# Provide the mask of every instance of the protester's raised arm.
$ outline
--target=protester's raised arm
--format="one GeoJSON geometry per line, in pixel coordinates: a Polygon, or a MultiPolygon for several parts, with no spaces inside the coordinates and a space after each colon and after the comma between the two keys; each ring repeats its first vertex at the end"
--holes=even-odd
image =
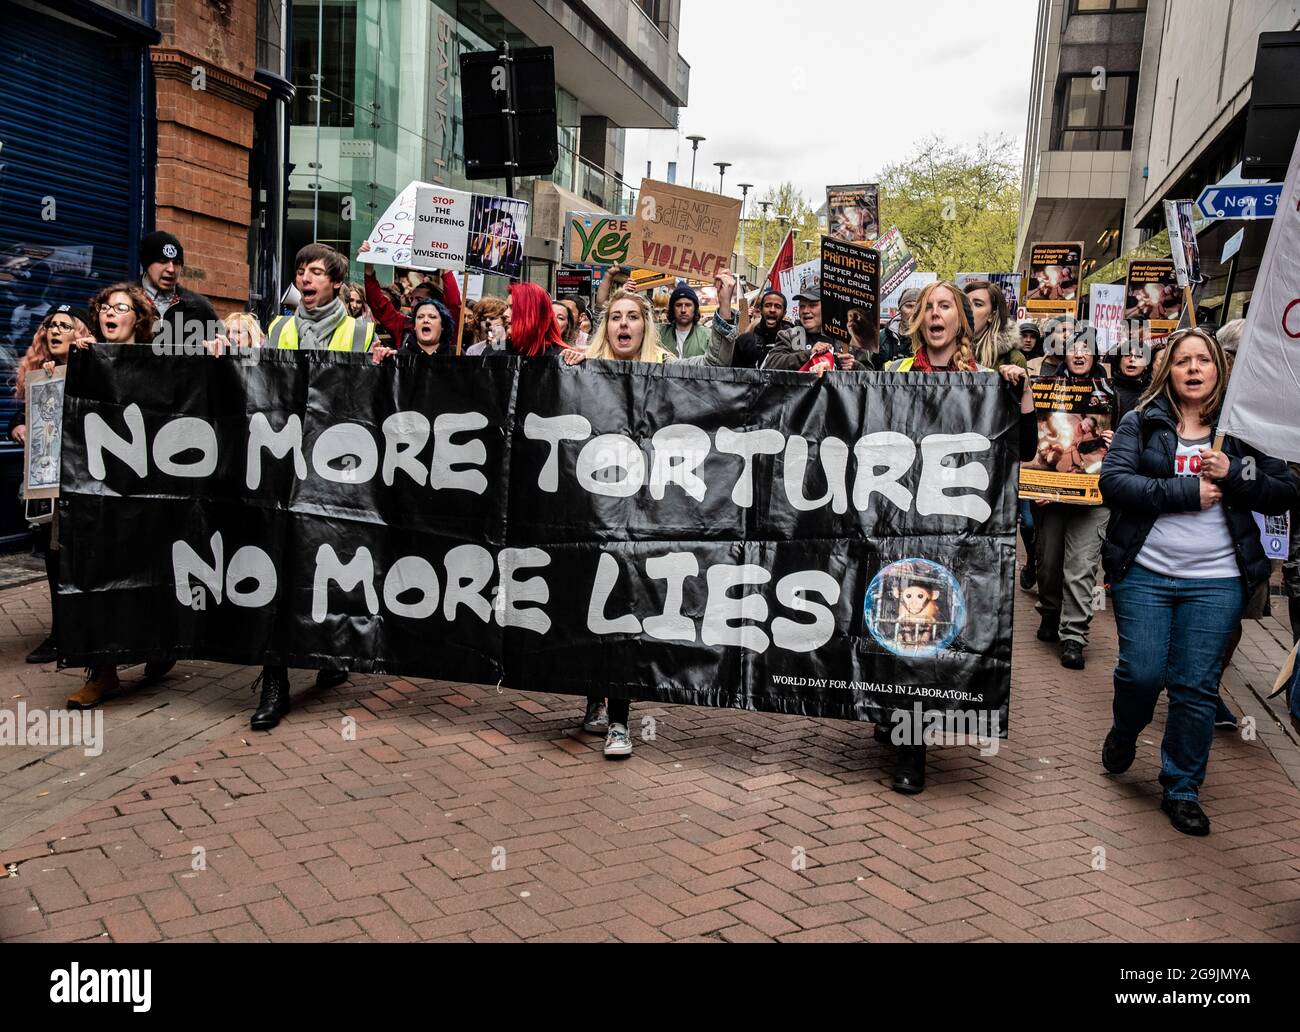
{"type": "Polygon", "coordinates": [[[367,274],[364,278],[364,286],[367,303],[376,320],[392,338],[395,344],[401,344],[408,326],[408,319],[394,306],[368,265],[367,274]]]}

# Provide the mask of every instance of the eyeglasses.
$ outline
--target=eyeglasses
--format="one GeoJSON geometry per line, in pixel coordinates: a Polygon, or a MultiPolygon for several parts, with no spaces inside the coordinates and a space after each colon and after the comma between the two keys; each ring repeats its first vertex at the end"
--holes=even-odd
{"type": "Polygon", "coordinates": [[[73,332],[75,329],[75,325],[67,321],[53,321],[45,323],[46,328],[60,331],[61,332],[73,332]]]}
{"type": "Polygon", "coordinates": [[[108,310],[112,310],[121,314],[125,314],[133,310],[133,306],[129,303],[121,302],[116,303],[104,302],[99,306],[101,311],[108,310]]]}

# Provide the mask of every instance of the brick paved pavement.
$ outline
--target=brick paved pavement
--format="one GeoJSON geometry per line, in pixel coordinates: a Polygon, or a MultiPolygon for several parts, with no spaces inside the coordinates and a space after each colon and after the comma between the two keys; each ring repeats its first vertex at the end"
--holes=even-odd
{"type": "MultiPolygon", "coordinates": [[[[15,873],[0,880],[0,938],[12,940],[575,940],[1173,941],[1300,940],[1300,749],[1263,697],[1284,649],[1280,624],[1253,622],[1225,684],[1233,705],[1257,720],[1258,739],[1218,735],[1203,796],[1215,830],[1207,840],[1179,836],[1158,809],[1158,723],[1145,735],[1134,770],[1115,780],[1101,774],[1097,757],[1107,720],[1115,634],[1109,613],[1099,614],[1086,672],[1070,673],[1033,636],[1032,596],[1019,594],[1011,738],[993,758],[966,746],[932,749],[929,790],[911,799],[888,791],[889,762],[865,724],[638,703],[633,720],[654,716],[657,736],[624,762],[604,761],[595,738],[576,731],[581,699],[368,675],[314,699],[299,672],[297,709],[274,733],[249,732],[251,670],[203,663],[183,663],[166,683],[121,698],[105,708],[107,748],[95,759],[74,748],[0,747],[0,862],[15,873]],[[357,722],[354,741],[340,733],[345,716],[357,722]]],[[[0,591],[0,706],[59,707],[81,673],[25,666],[21,656],[44,633],[49,605],[41,582],[0,591]]]]}

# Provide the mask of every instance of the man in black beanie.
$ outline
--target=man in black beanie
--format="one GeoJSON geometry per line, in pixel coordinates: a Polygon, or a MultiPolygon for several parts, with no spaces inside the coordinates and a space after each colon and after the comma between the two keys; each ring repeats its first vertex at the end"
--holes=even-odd
{"type": "Polygon", "coordinates": [[[763,291],[759,298],[759,317],[750,330],[738,337],[736,341],[732,365],[736,368],[759,368],[770,349],[775,345],[778,333],[790,325],[786,322],[787,300],[782,292],[770,288],[763,291]]]}
{"type": "Polygon", "coordinates": [[[178,237],[158,229],[142,238],[139,249],[141,265],[144,271],[142,287],[158,309],[159,318],[155,326],[155,344],[168,349],[166,353],[184,353],[182,349],[187,346],[196,353],[202,351],[203,341],[212,339],[224,331],[213,307],[206,297],[180,285],[179,278],[184,268],[184,251],[178,237]]]}
{"type": "Polygon", "coordinates": [[[671,293],[668,309],[668,322],[660,327],[660,345],[673,356],[683,359],[705,354],[709,349],[710,331],[700,324],[700,305],[698,296],[694,289],[685,284],[680,284],[671,293]]]}

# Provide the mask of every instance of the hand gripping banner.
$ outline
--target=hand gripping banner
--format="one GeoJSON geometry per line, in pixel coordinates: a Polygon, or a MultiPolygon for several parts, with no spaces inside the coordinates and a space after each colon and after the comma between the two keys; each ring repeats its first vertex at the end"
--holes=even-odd
{"type": "Polygon", "coordinates": [[[830,373],[818,380],[799,373],[588,361],[574,368],[546,359],[399,356],[376,367],[366,355],[256,350],[242,357],[161,357],[147,348],[98,346],[74,354],[67,379],[62,476],[61,661],[81,665],[172,658],[370,671],[504,685],[509,688],[759,710],[832,718],[882,720],[894,709],[981,712],[1007,726],[1015,555],[1017,403],[995,375],[830,373]]]}

